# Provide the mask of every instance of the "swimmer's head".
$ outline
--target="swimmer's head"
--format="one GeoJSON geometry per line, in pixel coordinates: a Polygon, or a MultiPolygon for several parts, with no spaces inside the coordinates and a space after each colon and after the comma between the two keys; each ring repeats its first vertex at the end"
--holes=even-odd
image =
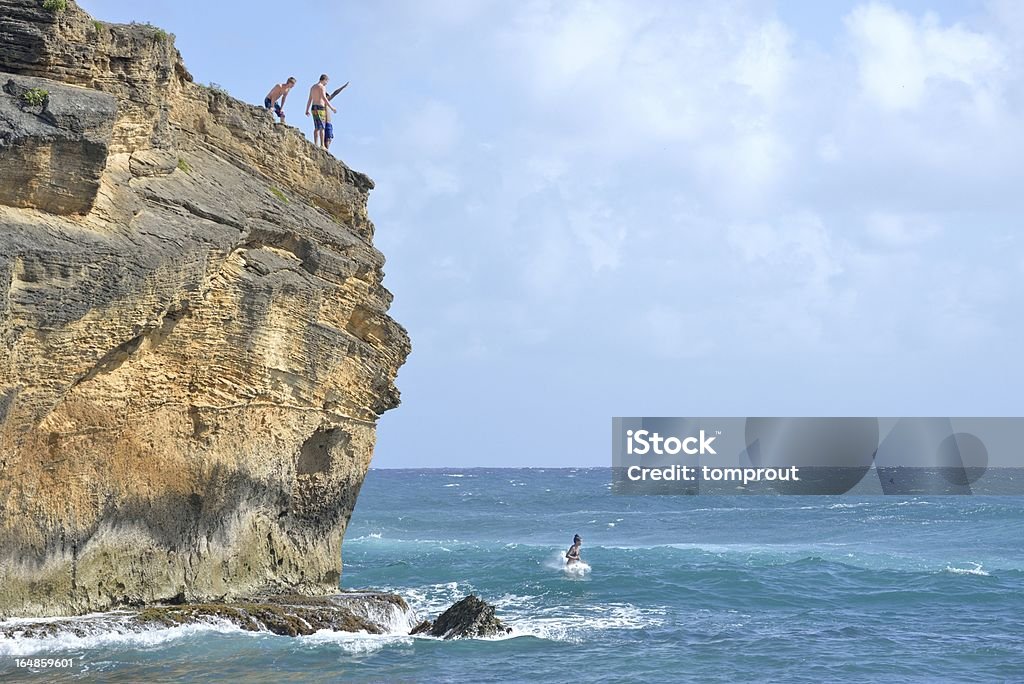
{"type": "Polygon", "coordinates": [[[579,544],[582,542],[582,538],[577,534],[574,536],[573,543],[575,544],[579,544]]]}

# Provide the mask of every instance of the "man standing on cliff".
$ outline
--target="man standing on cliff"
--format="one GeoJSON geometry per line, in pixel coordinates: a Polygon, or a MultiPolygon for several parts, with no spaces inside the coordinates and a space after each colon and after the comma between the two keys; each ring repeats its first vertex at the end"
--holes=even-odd
{"type": "Polygon", "coordinates": [[[308,117],[312,111],[314,126],[314,144],[318,146],[324,146],[325,126],[327,119],[327,109],[329,108],[336,113],[336,109],[331,105],[326,92],[326,86],[329,80],[328,75],[322,74],[318,82],[311,87],[305,113],[308,117]]]}
{"type": "Polygon", "coordinates": [[[289,77],[285,83],[275,85],[267,95],[264,102],[264,107],[269,112],[272,108],[274,113],[279,117],[282,124],[285,123],[285,116],[283,108],[289,92],[296,83],[295,77],[289,77]]]}

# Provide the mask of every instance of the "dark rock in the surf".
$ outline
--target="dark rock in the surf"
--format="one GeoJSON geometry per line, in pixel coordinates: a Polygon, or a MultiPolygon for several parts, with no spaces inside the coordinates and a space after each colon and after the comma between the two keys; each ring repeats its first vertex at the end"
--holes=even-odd
{"type": "Polygon", "coordinates": [[[432,621],[428,620],[424,620],[417,625],[410,631],[410,635],[429,634],[433,626],[432,621]]]}
{"type": "Polygon", "coordinates": [[[474,595],[469,595],[456,603],[441,614],[433,623],[425,621],[413,629],[411,634],[427,633],[432,636],[447,639],[498,636],[512,632],[511,628],[506,627],[495,615],[495,608],[474,595]]]}

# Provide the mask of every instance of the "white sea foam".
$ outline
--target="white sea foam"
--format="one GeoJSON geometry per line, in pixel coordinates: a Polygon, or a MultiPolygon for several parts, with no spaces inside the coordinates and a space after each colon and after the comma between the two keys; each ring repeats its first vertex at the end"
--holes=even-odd
{"type": "Polygon", "coordinates": [[[524,606],[530,606],[539,598],[535,596],[507,593],[489,602],[497,609],[503,612],[509,611],[510,612],[519,613],[523,611],[524,606]]]}
{"type": "MultiPolygon", "coordinates": [[[[132,614],[124,610],[67,618],[16,618],[0,622],[3,627],[15,628],[56,621],[75,623],[73,630],[40,637],[25,637],[24,632],[14,631],[11,637],[0,635],[0,657],[25,657],[37,654],[53,654],[109,648],[114,649],[151,648],[198,635],[218,634],[252,638],[280,638],[268,632],[248,631],[228,621],[211,617],[202,622],[171,627],[141,628],[132,621],[132,614]]],[[[337,642],[346,651],[352,654],[370,652],[391,644],[409,640],[408,633],[418,621],[416,614],[385,601],[354,602],[350,607],[356,613],[381,626],[385,631],[385,635],[373,635],[362,632],[353,633],[322,630],[306,637],[296,637],[309,643],[337,642]]]]}
{"type": "MultiPolygon", "coordinates": [[[[448,547],[454,546],[462,548],[480,548],[480,543],[455,539],[405,539],[389,537],[385,539],[389,545],[400,546],[408,546],[417,547],[421,546],[448,547]]],[[[365,542],[371,540],[384,539],[380,533],[371,533],[371,534],[343,540],[345,544],[356,542],[365,542]]],[[[535,546],[542,546],[538,544],[535,546]]]]}
{"type": "Polygon", "coordinates": [[[663,624],[665,609],[640,609],[630,604],[610,604],[591,606],[574,610],[538,610],[538,614],[521,617],[510,617],[504,621],[513,629],[511,637],[531,636],[543,639],[580,643],[593,637],[594,632],[613,630],[631,630],[642,629],[663,624]]]}
{"type": "Polygon", "coordinates": [[[591,566],[584,561],[579,561],[572,564],[565,563],[563,570],[568,576],[583,577],[591,572],[591,566]]]}
{"type": "Polygon", "coordinates": [[[434,584],[421,587],[405,588],[391,588],[391,590],[404,597],[418,618],[433,619],[457,601],[474,592],[473,586],[468,583],[451,582],[442,584],[434,584]]]}
{"type": "Polygon", "coordinates": [[[965,575],[990,576],[988,572],[984,570],[981,563],[968,562],[975,567],[971,568],[961,568],[949,566],[945,567],[946,572],[957,575],[965,575]]]}
{"type": "Polygon", "coordinates": [[[340,632],[329,630],[320,630],[310,635],[297,637],[301,643],[311,645],[335,644],[348,654],[357,655],[372,653],[388,646],[399,645],[412,645],[413,637],[395,634],[387,635],[375,635],[362,632],[340,632]]]}
{"type": "Polygon", "coordinates": [[[95,633],[81,635],[59,632],[51,636],[35,638],[28,638],[17,636],[10,638],[0,636],[0,656],[9,656],[20,657],[40,653],[60,653],[71,651],[95,649],[107,647],[151,647],[194,635],[213,632],[225,634],[229,633],[242,635],[255,634],[226,621],[211,620],[210,622],[163,628],[147,629],[132,631],[118,625],[97,621],[95,633]]]}
{"type": "Polygon", "coordinates": [[[573,577],[583,577],[591,572],[591,566],[584,561],[580,561],[570,565],[564,555],[561,551],[554,551],[552,555],[542,564],[549,569],[562,571],[567,575],[573,577]]]}
{"type": "Polygon", "coordinates": [[[420,621],[412,609],[405,610],[394,604],[386,601],[367,600],[365,601],[354,601],[346,604],[354,613],[378,625],[389,635],[406,635],[420,621]]]}

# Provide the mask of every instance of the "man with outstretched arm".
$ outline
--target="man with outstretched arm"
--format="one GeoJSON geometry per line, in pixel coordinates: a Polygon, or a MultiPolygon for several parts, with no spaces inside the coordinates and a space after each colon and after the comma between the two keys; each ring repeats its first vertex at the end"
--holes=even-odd
{"type": "Polygon", "coordinates": [[[306,107],[306,115],[308,116],[312,113],[314,125],[314,145],[324,146],[324,134],[327,121],[327,110],[337,111],[330,103],[326,91],[326,86],[329,81],[328,75],[322,74],[317,82],[311,87],[306,107]]]}
{"type": "MultiPolygon", "coordinates": [[[[331,120],[330,111],[326,111],[326,121],[324,127],[324,146],[328,150],[334,137],[333,128],[333,124],[331,120]]],[[[337,89],[327,96],[328,101],[331,101],[350,84],[347,81],[344,85],[337,89]]],[[[336,113],[338,109],[332,109],[336,113]]]]}

